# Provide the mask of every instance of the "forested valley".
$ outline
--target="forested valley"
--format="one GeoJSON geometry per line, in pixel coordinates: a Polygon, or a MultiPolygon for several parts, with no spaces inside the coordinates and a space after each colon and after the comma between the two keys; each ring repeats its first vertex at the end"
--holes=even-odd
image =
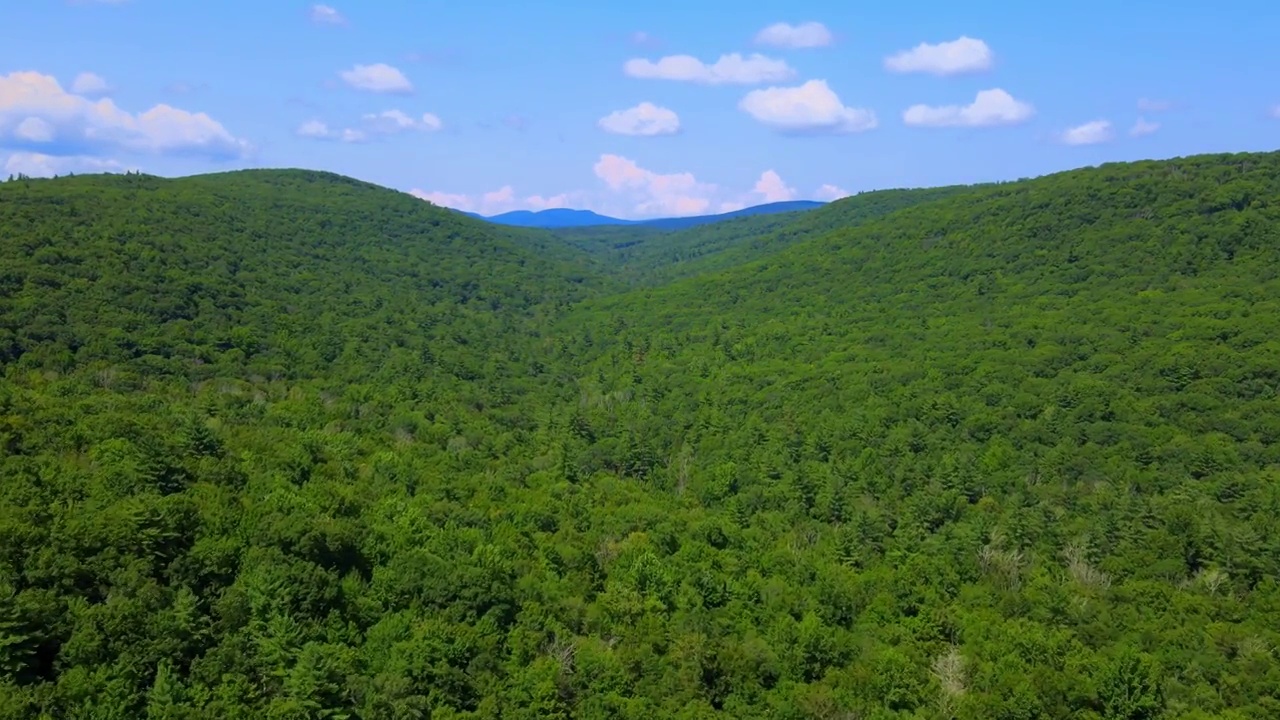
{"type": "Polygon", "coordinates": [[[1280,152],[1109,164],[1014,183],[865,193],[800,213],[741,218],[674,232],[627,226],[553,231],[499,227],[388,189],[321,172],[260,169],[169,180],[135,173],[0,182],[0,718],[52,720],[624,718],[1239,720],[1280,716],[1280,152]]]}

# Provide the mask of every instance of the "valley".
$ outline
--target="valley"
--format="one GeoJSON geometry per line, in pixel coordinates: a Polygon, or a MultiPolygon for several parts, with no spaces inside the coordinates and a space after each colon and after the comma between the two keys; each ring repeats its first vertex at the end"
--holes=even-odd
{"type": "Polygon", "coordinates": [[[637,224],[547,228],[498,225],[341,175],[303,170],[248,170],[171,179],[135,174],[13,179],[0,190],[0,718],[1184,718],[1229,720],[1280,716],[1280,171],[1280,152],[1208,155],[1103,165],[1014,182],[863,193],[814,207],[673,227],[637,224]]]}

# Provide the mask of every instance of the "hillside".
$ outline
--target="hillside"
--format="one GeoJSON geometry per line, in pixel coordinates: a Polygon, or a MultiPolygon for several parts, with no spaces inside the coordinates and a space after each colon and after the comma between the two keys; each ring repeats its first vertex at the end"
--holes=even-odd
{"type": "Polygon", "coordinates": [[[715,223],[738,218],[801,212],[825,206],[824,202],[798,200],[769,203],[711,215],[665,218],[642,221],[641,225],[667,230],[677,230],[715,223]]]}
{"type": "Polygon", "coordinates": [[[809,210],[739,215],[720,222],[676,230],[652,226],[566,228],[557,230],[556,235],[578,249],[594,255],[631,282],[652,285],[743,264],[769,255],[789,246],[841,229],[852,228],[909,207],[983,189],[978,187],[952,186],[937,188],[884,190],[862,193],[809,210]]]}
{"type": "MultiPolygon", "coordinates": [[[[1280,404],[1276,338],[1280,332],[1280,154],[1206,157],[1117,165],[979,189],[841,230],[727,271],[587,303],[562,324],[603,356],[592,365],[577,426],[588,469],[626,467],[626,456],[600,453],[642,438],[648,456],[668,460],[652,482],[723,518],[724,548],[680,547],[667,563],[675,578],[722,567],[727,602],[703,642],[718,668],[747,652],[756,628],[774,627],[768,658],[804,656],[808,703],[927,717],[939,701],[962,717],[1265,717],[1278,710],[1275,613],[1280,606],[1280,404]]],[[[765,687],[763,677],[735,669],[722,683],[730,697],[765,687]]],[[[666,632],[689,619],[673,611],[666,632]]]]}
{"type": "Polygon", "coordinates": [[[101,175],[0,185],[0,718],[845,718],[1268,718],[1280,715],[1280,450],[1280,256],[1280,152],[1110,165],[1009,184],[861,194],[806,213],[743,218],[678,232],[633,228],[539,231],[498,228],[390,191],[322,173],[250,171],[177,180],[101,175]]]}
{"type": "Polygon", "coordinates": [[[220,363],[288,377],[329,376],[344,353],[367,362],[401,351],[415,353],[455,345],[447,337],[460,331],[478,337],[515,330],[514,320],[563,307],[602,285],[588,260],[540,234],[510,231],[462,218],[402,194],[328,174],[297,171],[246,171],[174,180],[135,175],[82,177],[4,183],[0,219],[7,239],[0,249],[3,283],[1,357],[22,367],[69,367],[129,361],[165,375],[208,375],[220,363]],[[289,336],[287,349],[270,340],[278,332],[289,336]]]}

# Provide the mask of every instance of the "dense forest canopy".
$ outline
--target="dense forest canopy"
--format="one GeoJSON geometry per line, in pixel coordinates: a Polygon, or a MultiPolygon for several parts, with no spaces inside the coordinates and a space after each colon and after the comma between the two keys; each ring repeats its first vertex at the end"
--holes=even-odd
{"type": "Polygon", "coordinates": [[[251,171],[169,180],[135,174],[0,182],[0,718],[1192,718],[1280,718],[1280,152],[1105,165],[1016,183],[864,194],[799,214],[747,217],[675,232],[629,227],[545,231],[496,227],[354,179],[307,171],[251,171]]]}

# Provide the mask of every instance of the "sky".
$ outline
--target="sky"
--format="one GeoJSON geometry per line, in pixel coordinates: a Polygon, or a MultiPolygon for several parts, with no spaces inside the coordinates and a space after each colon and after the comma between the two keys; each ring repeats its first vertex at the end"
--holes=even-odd
{"type": "Polygon", "coordinates": [[[1280,3],[1269,1],[1134,0],[1055,3],[939,0],[869,3],[830,0],[589,2],[332,0],[331,5],[275,0],[11,0],[0,4],[0,171],[34,176],[130,170],[172,177],[245,168],[294,167],[332,171],[414,194],[431,202],[489,215],[514,210],[573,206],[625,218],[707,214],[784,199],[833,199],[860,191],[1019,179],[1098,163],[1205,153],[1273,150],[1280,146],[1280,3]]]}

